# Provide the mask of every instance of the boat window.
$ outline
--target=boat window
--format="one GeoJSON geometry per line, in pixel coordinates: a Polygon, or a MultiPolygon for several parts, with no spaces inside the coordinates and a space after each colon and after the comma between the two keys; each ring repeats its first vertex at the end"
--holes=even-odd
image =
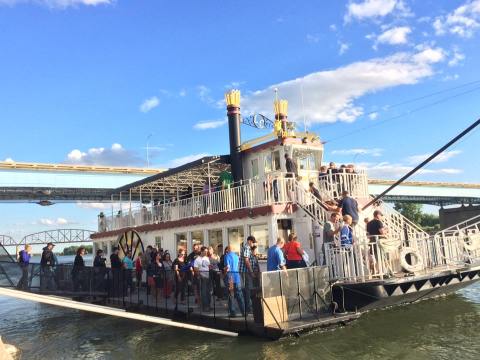
{"type": "Polygon", "coordinates": [[[280,153],[280,151],[278,150],[272,152],[273,164],[273,168],[276,172],[277,171],[281,170],[280,153]]]}
{"type": "Polygon", "coordinates": [[[317,151],[313,150],[299,149],[295,149],[293,155],[296,160],[297,164],[299,170],[317,170],[317,162],[318,164],[317,157],[319,160],[320,153],[317,151]]]}
{"type": "Polygon", "coordinates": [[[181,249],[187,251],[187,234],[185,233],[179,233],[175,234],[176,245],[177,251],[181,249]]]}
{"type": "MultiPolygon", "coordinates": [[[[218,245],[223,245],[223,240],[222,229],[210,229],[212,230],[208,230],[208,239],[209,245],[213,247],[217,253],[217,249],[218,245]]],[[[223,254],[218,254],[219,256],[223,254]]]]}
{"type": "Polygon", "coordinates": [[[252,161],[251,159],[252,174],[252,178],[258,178],[259,171],[258,160],[259,159],[253,159],[252,161]]]}
{"type": "Polygon", "coordinates": [[[192,231],[191,234],[192,244],[192,249],[194,244],[199,244],[201,245],[204,244],[204,233],[202,230],[198,230],[196,231],[192,231]]]}
{"type": "Polygon", "coordinates": [[[162,244],[163,236],[155,236],[155,244],[157,249],[158,249],[162,248],[162,244]]]}
{"type": "Polygon", "coordinates": [[[240,250],[240,245],[243,241],[244,237],[244,228],[242,227],[237,227],[233,228],[229,228],[228,231],[228,244],[232,250],[238,253],[240,250]]]}
{"type": "Polygon", "coordinates": [[[272,154],[270,153],[268,153],[265,155],[264,162],[265,173],[268,173],[272,171],[272,154]]]}
{"type": "Polygon", "coordinates": [[[260,258],[265,258],[267,253],[268,247],[268,238],[269,240],[268,231],[268,226],[265,222],[264,224],[252,225],[250,227],[250,234],[254,236],[257,241],[257,248],[258,254],[260,258]]]}

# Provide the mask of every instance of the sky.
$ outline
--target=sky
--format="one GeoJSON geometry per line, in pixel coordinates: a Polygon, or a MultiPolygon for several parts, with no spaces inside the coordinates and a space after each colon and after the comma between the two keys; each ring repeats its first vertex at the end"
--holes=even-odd
{"type": "MultiPolygon", "coordinates": [[[[479,117],[480,91],[480,0],[416,0],[278,1],[48,0],[0,0],[0,121],[3,132],[0,160],[75,164],[147,166],[146,149],[148,143],[150,167],[172,167],[205,155],[228,153],[228,138],[223,97],[227,89],[238,88],[242,93],[242,115],[258,112],[272,118],[274,94],[289,101],[289,118],[297,122],[297,128],[316,132],[326,144],[325,160],[346,163],[354,162],[368,170],[371,177],[398,178],[479,117]]],[[[60,205],[44,208],[15,204],[1,204],[0,232],[24,233],[36,229],[72,225],[94,229],[96,210],[80,205],[60,205]]],[[[478,182],[479,171],[475,164],[480,132],[476,131],[446,152],[417,176],[419,180],[478,182]]],[[[243,127],[243,140],[262,135],[265,131],[243,127]]]]}

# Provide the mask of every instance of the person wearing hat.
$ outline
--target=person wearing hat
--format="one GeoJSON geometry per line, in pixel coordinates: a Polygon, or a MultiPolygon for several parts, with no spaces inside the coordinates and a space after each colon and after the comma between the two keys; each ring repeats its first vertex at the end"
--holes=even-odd
{"type": "Polygon", "coordinates": [[[53,268],[55,264],[55,256],[53,253],[53,249],[55,245],[51,241],[43,249],[42,255],[40,263],[41,269],[41,283],[40,285],[41,291],[48,290],[55,290],[54,273],[53,268]]]}

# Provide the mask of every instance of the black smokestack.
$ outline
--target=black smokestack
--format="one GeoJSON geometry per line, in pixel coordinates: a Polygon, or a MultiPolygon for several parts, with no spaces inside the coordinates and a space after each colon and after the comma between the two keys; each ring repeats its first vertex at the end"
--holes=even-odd
{"type": "Polygon", "coordinates": [[[230,159],[232,175],[235,183],[243,180],[243,169],[241,149],[241,143],[240,122],[241,118],[240,107],[240,90],[233,90],[225,94],[225,97],[227,105],[227,112],[229,131],[230,153],[230,159]]]}

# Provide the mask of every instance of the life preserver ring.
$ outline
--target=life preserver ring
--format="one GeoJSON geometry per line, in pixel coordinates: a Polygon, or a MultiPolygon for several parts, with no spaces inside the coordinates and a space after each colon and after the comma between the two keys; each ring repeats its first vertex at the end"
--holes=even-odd
{"type": "Polygon", "coordinates": [[[475,235],[471,235],[463,237],[463,245],[465,250],[470,251],[474,251],[479,249],[480,247],[480,239],[478,234],[473,234],[475,235]]]}
{"type": "Polygon", "coordinates": [[[404,270],[408,272],[415,272],[419,271],[423,269],[423,259],[420,254],[417,250],[411,247],[405,247],[401,250],[400,255],[400,257],[401,265],[404,270]],[[415,258],[415,262],[413,264],[409,264],[407,261],[407,256],[408,254],[411,258],[415,258]]]}

